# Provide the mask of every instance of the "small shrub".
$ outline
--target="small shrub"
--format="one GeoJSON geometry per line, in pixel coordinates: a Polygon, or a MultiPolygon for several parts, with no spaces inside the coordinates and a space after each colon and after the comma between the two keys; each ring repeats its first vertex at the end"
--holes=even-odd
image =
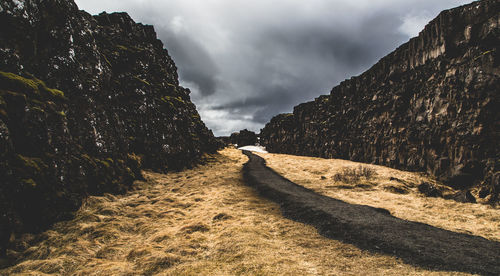
{"type": "Polygon", "coordinates": [[[368,180],[375,176],[376,174],[375,170],[371,168],[362,166],[357,167],[359,168],[353,168],[345,167],[341,170],[342,171],[337,173],[333,176],[333,180],[336,182],[353,183],[358,183],[361,179],[368,180]]]}

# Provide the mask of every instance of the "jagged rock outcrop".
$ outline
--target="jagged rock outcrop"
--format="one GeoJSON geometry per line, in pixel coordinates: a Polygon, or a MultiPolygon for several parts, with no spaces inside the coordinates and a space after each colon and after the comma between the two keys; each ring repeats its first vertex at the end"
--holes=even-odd
{"type": "Polygon", "coordinates": [[[255,145],[257,142],[257,136],[255,132],[245,129],[238,132],[232,133],[229,138],[230,142],[233,144],[237,144],[239,147],[249,145],[255,145]]]}
{"type": "Polygon", "coordinates": [[[483,188],[479,194],[484,197],[489,195],[491,201],[497,201],[500,190],[498,179],[493,176],[500,170],[500,148],[497,144],[500,139],[499,121],[500,57],[498,50],[500,43],[500,1],[486,0],[444,11],[427,25],[421,33],[382,59],[366,72],[343,82],[332,89],[330,95],[321,96],[313,101],[296,106],[292,114],[282,114],[275,117],[261,131],[261,143],[271,152],[347,159],[411,170],[424,170],[445,180],[452,186],[463,190],[480,183],[483,188]]]}
{"type": "Polygon", "coordinates": [[[217,138],[222,145],[226,146],[230,144],[231,144],[230,136],[218,136],[217,138]]]}
{"type": "Polygon", "coordinates": [[[179,169],[193,164],[203,153],[216,151],[217,143],[211,131],[206,128],[189,97],[190,90],[179,86],[176,66],[152,27],[136,23],[125,13],[90,15],[80,10],[72,0],[6,0],[0,2],[0,143],[0,256],[12,232],[38,231],[55,221],[67,218],[78,207],[85,196],[111,192],[124,192],[135,179],[141,178],[140,168],[160,170],[179,169]]]}

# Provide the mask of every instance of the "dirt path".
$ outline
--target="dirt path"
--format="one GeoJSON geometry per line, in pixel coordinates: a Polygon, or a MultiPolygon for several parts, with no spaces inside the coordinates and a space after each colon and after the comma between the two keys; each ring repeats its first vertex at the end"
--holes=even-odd
{"type": "Polygon", "coordinates": [[[286,217],[315,226],[322,235],[340,240],[374,252],[382,252],[400,258],[410,264],[432,269],[476,273],[486,275],[500,275],[500,243],[480,237],[457,233],[430,226],[426,224],[403,220],[390,215],[387,210],[361,205],[349,204],[339,200],[317,194],[282,177],[266,166],[264,159],[249,152],[244,152],[249,158],[249,162],[244,165],[244,177],[247,183],[254,187],[264,196],[280,204],[283,213],[286,217]]]}

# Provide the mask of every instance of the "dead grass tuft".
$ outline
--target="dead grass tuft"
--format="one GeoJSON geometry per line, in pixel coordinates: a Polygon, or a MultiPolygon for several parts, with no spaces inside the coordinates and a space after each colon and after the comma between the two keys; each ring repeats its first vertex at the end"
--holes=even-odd
{"type": "Polygon", "coordinates": [[[374,169],[368,167],[362,166],[360,166],[356,168],[350,167],[346,167],[342,168],[340,172],[335,173],[333,176],[333,180],[336,182],[340,182],[352,184],[358,183],[361,179],[364,179],[365,181],[369,181],[376,173],[374,169]]]}
{"type": "Polygon", "coordinates": [[[141,257],[150,255],[151,252],[147,249],[140,248],[136,248],[134,249],[133,249],[127,254],[126,259],[129,261],[136,261],[136,260],[141,258],[141,257]]]}
{"type": "Polygon", "coordinates": [[[146,267],[144,270],[143,274],[146,275],[153,275],[161,271],[169,268],[173,266],[177,263],[181,262],[180,258],[174,255],[170,254],[165,254],[164,256],[158,257],[154,257],[149,259],[143,264],[142,265],[146,267]]]}
{"type": "Polygon", "coordinates": [[[213,221],[223,220],[227,220],[233,218],[229,215],[224,213],[221,213],[217,214],[217,215],[213,217],[213,221]]]}
{"type": "Polygon", "coordinates": [[[209,231],[209,227],[207,225],[200,223],[196,223],[198,224],[195,224],[183,227],[182,229],[185,233],[190,234],[194,233],[195,232],[205,232],[209,231]]]}

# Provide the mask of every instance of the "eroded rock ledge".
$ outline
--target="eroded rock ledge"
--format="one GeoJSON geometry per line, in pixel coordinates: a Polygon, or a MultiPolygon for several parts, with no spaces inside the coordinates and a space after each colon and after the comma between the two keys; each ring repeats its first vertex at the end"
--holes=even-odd
{"type": "Polygon", "coordinates": [[[497,143],[500,139],[499,123],[500,57],[497,49],[500,44],[500,2],[486,0],[444,11],[427,25],[421,33],[382,59],[365,73],[345,81],[334,87],[329,95],[321,96],[313,101],[296,106],[292,114],[282,114],[273,118],[261,132],[261,142],[271,152],[345,159],[363,162],[380,164],[410,170],[424,170],[443,179],[456,188],[466,189],[474,185],[482,185],[480,196],[489,196],[491,201],[498,201],[499,186],[500,150],[497,143]]]}
{"type": "Polygon", "coordinates": [[[179,86],[176,66],[152,27],[136,23],[125,13],[90,15],[80,10],[72,0],[8,0],[0,2],[0,154],[0,256],[12,232],[35,231],[42,230],[52,222],[66,218],[78,207],[85,196],[111,192],[123,192],[136,179],[140,178],[140,168],[148,168],[158,170],[178,169],[194,164],[204,152],[216,151],[217,143],[211,131],[206,128],[189,97],[189,90],[179,86]]]}

